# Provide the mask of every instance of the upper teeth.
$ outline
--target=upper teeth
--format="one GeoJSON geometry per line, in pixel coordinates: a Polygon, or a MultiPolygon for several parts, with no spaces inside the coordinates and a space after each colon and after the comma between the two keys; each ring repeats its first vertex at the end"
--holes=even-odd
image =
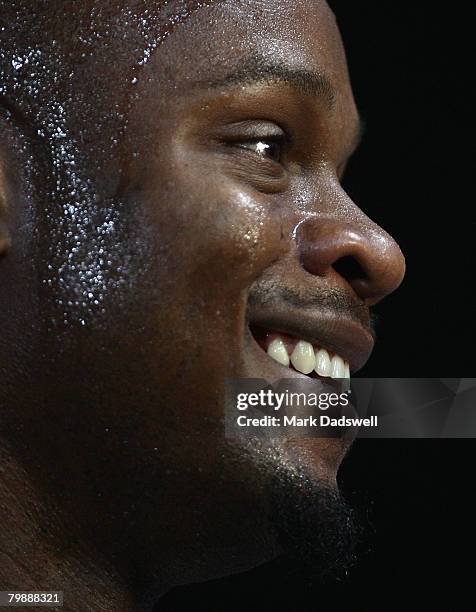
{"type": "Polygon", "coordinates": [[[308,342],[300,340],[296,345],[291,356],[291,362],[295,369],[305,374],[311,373],[314,369],[316,365],[316,360],[313,346],[308,342]]]}
{"type": "Polygon", "coordinates": [[[267,351],[268,355],[278,362],[285,366],[289,366],[290,360],[288,352],[282,339],[278,338],[273,340],[269,346],[267,351]]]}
{"type": "Polygon", "coordinates": [[[335,378],[350,379],[350,374],[349,364],[336,354],[331,357],[326,349],[314,347],[309,342],[302,340],[298,341],[290,357],[284,342],[281,338],[275,338],[269,345],[267,352],[270,357],[281,364],[287,366],[291,363],[296,370],[305,374],[309,374],[314,370],[321,376],[335,378]]]}

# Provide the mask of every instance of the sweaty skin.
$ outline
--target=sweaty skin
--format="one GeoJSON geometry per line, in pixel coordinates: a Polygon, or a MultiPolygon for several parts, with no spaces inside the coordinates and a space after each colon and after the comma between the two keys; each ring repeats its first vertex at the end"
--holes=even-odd
{"type": "Polygon", "coordinates": [[[0,2],[6,26],[0,33],[0,402],[2,413],[0,429],[0,582],[12,589],[61,589],[65,594],[65,610],[146,610],[159,595],[175,585],[245,570],[280,554],[269,483],[276,481],[291,501],[303,474],[307,482],[335,490],[336,471],[348,447],[341,439],[317,439],[251,448],[224,439],[224,381],[230,377],[279,378],[280,372],[254,340],[249,325],[266,325],[301,338],[316,333],[345,350],[355,371],[369,358],[373,341],[369,326],[369,308],[400,285],[405,264],[397,244],[350,199],[339,182],[359,139],[359,122],[335,17],[321,0],[239,0],[185,3],[84,1],[73,11],[64,9],[64,2],[0,2]]]}

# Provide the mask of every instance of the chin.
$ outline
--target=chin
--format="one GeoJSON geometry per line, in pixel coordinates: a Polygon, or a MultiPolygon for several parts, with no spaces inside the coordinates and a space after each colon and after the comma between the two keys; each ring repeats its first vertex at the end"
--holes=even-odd
{"type": "Polygon", "coordinates": [[[255,516],[264,509],[263,529],[258,538],[269,541],[268,552],[291,561],[290,568],[302,564],[314,577],[329,576],[338,577],[355,562],[355,548],[360,536],[360,529],[353,510],[339,492],[336,480],[336,472],[342,457],[341,440],[310,439],[282,441],[252,441],[243,448],[261,485],[256,491],[255,506],[255,516]]]}

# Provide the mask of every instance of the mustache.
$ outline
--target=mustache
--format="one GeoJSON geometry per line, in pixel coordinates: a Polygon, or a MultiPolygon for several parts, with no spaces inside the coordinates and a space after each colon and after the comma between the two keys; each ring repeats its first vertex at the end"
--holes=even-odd
{"type": "Polygon", "coordinates": [[[346,318],[355,320],[370,331],[375,338],[378,321],[378,316],[362,301],[354,297],[344,290],[336,288],[325,288],[313,292],[295,287],[279,285],[275,282],[266,280],[253,285],[249,298],[249,303],[251,307],[270,306],[277,303],[286,304],[294,309],[307,310],[317,309],[323,311],[327,310],[346,318]]]}

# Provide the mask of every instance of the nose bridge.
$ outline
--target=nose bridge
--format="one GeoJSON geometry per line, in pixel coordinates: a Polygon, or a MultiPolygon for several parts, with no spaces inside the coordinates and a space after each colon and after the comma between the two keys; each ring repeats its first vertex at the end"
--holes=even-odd
{"type": "Polygon", "coordinates": [[[314,214],[309,216],[300,223],[296,230],[295,234],[301,266],[308,272],[314,275],[331,278],[340,285],[345,284],[351,287],[358,296],[368,304],[375,304],[398,287],[403,279],[405,268],[404,257],[394,239],[380,227],[361,212],[355,205],[347,206],[338,210],[339,214],[314,214]]]}

